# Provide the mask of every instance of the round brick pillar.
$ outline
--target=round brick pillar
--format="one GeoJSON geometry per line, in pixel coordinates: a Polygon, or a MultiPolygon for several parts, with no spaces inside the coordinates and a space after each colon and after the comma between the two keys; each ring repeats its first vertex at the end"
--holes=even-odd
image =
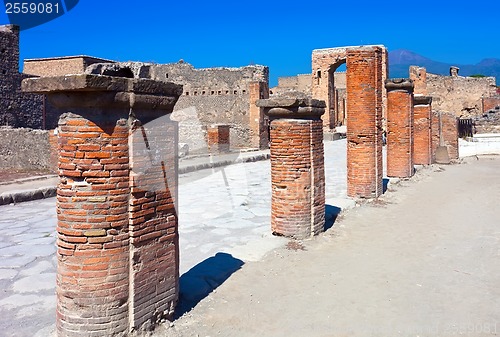
{"type": "MultiPolygon", "coordinates": [[[[162,179],[169,170],[175,173],[176,162],[169,161],[154,151],[155,158],[146,156],[155,143],[147,127],[148,123],[171,112],[182,90],[181,86],[156,81],[92,75],[70,75],[59,77],[30,79],[23,82],[23,91],[47,94],[49,101],[61,112],[58,128],[58,166],[60,181],[57,191],[57,278],[56,282],[57,304],[56,328],[58,336],[123,336],[133,331],[148,329],[164,315],[171,312],[178,293],[178,269],[177,218],[173,203],[176,196],[176,179],[171,179],[174,190],[165,190],[165,181],[143,173],[155,170],[162,179]],[[139,249],[147,242],[149,255],[153,254],[155,258],[151,259],[139,249]],[[163,185],[162,194],[145,183],[163,185]],[[134,140],[140,138],[144,151],[138,150],[134,140]],[[137,168],[148,162],[148,170],[137,168]],[[168,170],[159,171],[160,167],[169,166],[168,170]],[[172,289],[163,289],[166,283],[172,289]],[[173,206],[166,206],[164,200],[173,206]]],[[[161,142],[171,144],[164,136],[161,142]]]]}
{"type": "Polygon", "coordinates": [[[349,197],[370,198],[375,198],[381,195],[383,191],[382,140],[382,93],[383,89],[382,74],[383,51],[381,47],[361,47],[348,49],[346,62],[347,68],[346,76],[347,96],[347,193],[349,197]]]}
{"type": "Polygon", "coordinates": [[[290,99],[274,98],[265,100],[259,100],[258,105],[266,108],[265,113],[270,117],[270,140],[272,199],[271,224],[273,233],[294,238],[306,238],[318,234],[324,230],[325,218],[325,192],[324,169],[323,126],[320,116],[324,113],[325,102],[308,99],[290,99]]]}
{"type": "Polygon", "coordinates": [[[414,164],[421,165],[428,165],[432,163],[432,132],[431,134],[432,112],[431,104],[432,102],[432,97],[428,96],[416,95],[414,97],[414,164]]]}
{"type": "Polygon", "coordinates": [[[413,154],[413,83],[410,79],[388,79],[385,84],[387,91],[388,108],[387,111],[387,177],[407,178],[412,176],[414,172],[413,154]]]}

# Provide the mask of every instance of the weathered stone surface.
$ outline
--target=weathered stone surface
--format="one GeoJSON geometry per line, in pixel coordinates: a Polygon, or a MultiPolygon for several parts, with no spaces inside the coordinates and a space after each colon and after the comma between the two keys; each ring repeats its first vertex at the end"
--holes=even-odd
{"type": "Polygon", "coordinates": [[[414,164],[413,160],[414,154],[414,122],[413,99],[413,81],[406,79],[390,79],[385,82],[387,93],[387,101],[388,105],[387,110],[387,177],[410,178],[414,172],[414,164]]]}
{"type": "MultiPolygon", "coordinates": [[[[182,86],[153,80],[82,74],[34,79],[24,82],[23,89],[46,93],[59,109],[58,144],[58,169],[60,180],[57,191],[58,206],[57,241],[58,273],[57,278],[57,336],[74,336],[74,331],[86,335],[126,335],[130,332],[151,330],[160,320],[171,317],[178,297],[178,236],[176,204],[177,200],[177,124],[168,118],[182,90],[182,86]]],[[[14,202],[19,198],[34,198],[38,196],[20,194],[12,197],[14,202]]],[[[43,190],[37,190],[40,198],[44,195],[43,190]]]]}
{"type": "Polygon", "coordinates": [[[31,128],[39,128],[43,127],[44,121],[42,114],[43,102],[43,96],[34,94],[22,93],[20,89],[22,80],[31,76],[19,73],[19,27],[14,25],[0,26],[0,122],[0,126],[5,126],[31,128]]]}
{"type": "Polygon", "coordinates": [[[302,98],[280,97],[273,97],[271,98],[257,101],[257,106],[264,108],[264,113],[271,118],[285,117],[292,118],[318,118],[325,113],[325,102],[323,101],[310,98],[302,98]]]}
{"type": "Polygon", "coordinates": [[[411,93],[413,93],[414,85],[412,80],[411,79],[403,78],[395,78],[393,79],[387,79],[385,82],[385,86],[387,90],[387,91],[398,90],[402,90],[407,91],[411,93]]]}
{"type": "MultiPolygon", "coordinates": [[[[377,48],[381,48],[382,66],[381,75],[382,86],[381,90],[382,100],[381,111],[382,117],[386,117],[386,91],[383,84],[387,76],[387,64],[388,56],[386,48],[381,45],[374,45],[372,46],[354,46],[320,49],[315,49],[312,53],[312,76],[311,80],[312,86],[312,94],[313,98],[324,100],[326,103],[326,113],[323,119],[324,127],[335,128],[340,123],[344,124],[345,118],[349,113],[346,108],[349,104],[346,92],[336,90],[334,82],[340,79],[335,77],[335,71],[341,65],[346,63],[348,51],[356,50],[360,52],[365,52],[377,48]],[[345,102],[344,98],[347,98],[345,102]]],[[[348,69],[345,77],[347,81],[349,71],[348,69]]]]}
{"type": "Polygon", "coordinates": [[[131,79],[123,77],[104,76],[87,74],[79,74],[75,75],[68,75],[57,77],[49,77],[33,78],[24,80],[22,84],[22,89],[24,92],[45,93],[53,93],[63,91],[88,91],[121,92],[133,92],[137,94],[174,95],[179,96],[182,92],[182,86],[180,85],[168,82],[162,82],[146,79],[131,79]]]}
{"type": "Polygon", "coordinates": [[[432,163],[432,105],[431,107],[432,97],[420,95],[415,95],[414,98],[414,163],[418,165],[428,165],[432,163]]]}
{"type": "Polygon", "coordinates": [[[412,66],[410,69],[410,77],[415,83],[415,94],[420,94],[433,97],[433,108],[437,111],[444,111],[452,113],[458,117],[473,117],[483,112],[482,105],[482,97],[492,97],[496,96],[496,86],[494,77],[477,78],[473,77],[454,76],[445,76],[428,73],[425,68],[412,66]]]}
{"type": "Polygon", "coordinates": [[[384,83],[384,56],[387,52],[385,48],[374,46],[373,47],[351,48],[347,50],[347,93],[348,97],[347,104],[347,142],[348,196],[356,198],[376,198],[383,193],[382,177],[383,173],[382,160],[382,130],[383,124],[382,119],[384,83]]]}
{"type": "Polygon", "coordinates": [[[432,102],[432,96],[416,95],[414,95],[414,105],[430,105],[432,102]]]}
{"type": "Polygon", "coordinates": [[[272,231],[277,234],[297,238],[306,238],[323,231],[325,222],[325,189],[324,166],[323,131],[321,117],[324,112],[325,102],[311,99],[274,98],[259,101],[257,105],[266,107],[266,112],[272,118],[270,125],[271,143],[270,147],[271,159],[272,200],[271,223],[272,231]]]}

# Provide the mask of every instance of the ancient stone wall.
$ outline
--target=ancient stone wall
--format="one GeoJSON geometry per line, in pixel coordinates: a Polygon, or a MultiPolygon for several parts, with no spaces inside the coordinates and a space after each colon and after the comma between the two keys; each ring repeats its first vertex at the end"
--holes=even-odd
{"type": "Polygon", "coordinates": [[[54,166],[51,156],[51,147],[49,139],[51,131],[37,130],[25,128],[0,127],[0,158],[0,170],[44,171],[45,169],[48,173],[53,172],[54,166]]]}
{"type": "Polygon", "coordinates": [[[170,81],[184,85],[184,91],[175,108],[172,118],[179,121],[180,135],[180,141],[189,145],[195,151],[206,151],[206,128],[213,123],[230,125],[230,141],[232,149],[267,146],[267,140],[263,141],[261,135],[265,128],[263,124],[263,113],[255,107],[254,103],[257,99],[269,97],[269,72],[266,66],[250,66],[238,68],[218,68],[196,69],[188,63],[181,62],[173,64],[165,64],[151,65],[149,77],[156,80],[170,81]],[[191,128],[193,122],[199,125],[205,142],[200,142],[200,128],[191,128]],[[251,87],[252,83],[258,83],[259,88],[257,93],[251,87]],[[192,112],[194,106],[196,117],[192,112]],[[185,111],[190,112],[187,118],[185,111]],[[205,146],[200,150],[199,145],[205,146]]]}
{"type": "Polygon", "coordinates": [[[453,113],[458,117],[475,117],[482,114],[482,97],[494,97],[496,93],[495,77],[478,78],[457,76],[446,76],[431,74],[426,72],[425,68],[411,66],[410,69],[410,77],[415,83],[415,94],[420,94],[433,97],[433,108],[437,111],[445,111],[453,113]]]}
{"type": "Polygon", "coordinates": [[[369,46],[365,47],[358,47],[347,50],[347,112],[347,192],[349,197],[376,198],[382,194],[382,177],[383,173],[382,160],[382,111],[383,101],[382,97],[383,79],[383,56],[385,48],[377,46],[369,46]]]}
{"type": "Polygon", "coordinates": [[[500,96],[495,96],[497,97],[483,97],[482,100],[482,111],[483,113],[487,113],[491,111],[497,111],[494,113],[500,113],[500,96]]]}
{"type": "Polygon", "coordinates": [[[5,126],[33,128],[43,128],[44,121],[43,116],[43,107],[44,101],[42,95],[29,94],[21,92],[21,81],[30,76],[19,73],[19,28],[13,25],[8,25],[4,26],[0,26],[0,125],[5,126]]]}

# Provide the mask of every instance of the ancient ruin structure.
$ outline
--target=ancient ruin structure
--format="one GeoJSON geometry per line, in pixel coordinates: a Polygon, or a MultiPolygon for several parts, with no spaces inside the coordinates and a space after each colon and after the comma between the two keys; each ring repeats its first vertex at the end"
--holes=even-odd
{"type": "Polygon", "coordinates": [[[210,152],[215,153],[229,152],[230,148],[230,125],[224,125],[216,124],[208,127],[207,130],[207,144],[210,152]]]}
{"type": "Polygon", "coordinates": [[[454,67],[450,70],[451,76],[444,76],[427,73],[425,68],[413,66],[409,69],[410,77],[415,82],[415,89],[414,93],[433,97],[433,108],[437,111],[445,111],[453,113],[458,117],[474,117],[479,116],[484,113],[483,103],[483,99],[497,96],[496,92],[495,77],[489,77],[480,78],[474,77],[466,77],[458,76],[458,68],[454,67]]]}
{"type": "MultiPolygon", "coordinates": [[[[338,47],[340,48],[317,49],[312,51],[312,96],[316,99],[325,100],[326,104],[326,112],[323,118],[324,125],[329,128],[333,128],[338,125],[341,121],[345,119],[345,114],[349,115],[349,110],[346,111],[334,110],[342,105],[342,97],[336,96],[342,94],[336,91],[337,84],[335,82],[335,72],[339,66],[346,63],[347,51],[349,50],[366,47],[338,47]]],[[[380,47],[382,50],[382,84],[387,78],[387,66],[388,58],[386,48],[382,46],[367,46],[368,48],[375,47],[380,47]]],[[[383,106],[382,117],[385,117],[385,112],[386,92],[382,85],[382,92],[383,106]]],[[[348,78],[349,68],[346,75],[348,78]]],[[[338,88],[342,88],[341,83],[338,88]]],[[[347,92],[347,100],[349,96],[347,92]]]]}
{"type": "MultiPolygon", "coordinates": [[[[312,96],[312,87],[311,74],[301,74],[296,76],[282,77],[278,78],[278,86],[271,88],[269,92],[273,95],[282,95],[291,92],[299,92],[304,93],[309,96],[312,96]]],[[[336,71],[333,74],[334,78],[333,82],[335,86],[334,89],[334,94],[332,100],[334,104],[330,110],[335,111],[336,120],[335,125],[338,126],[345,125],[346,121],[346,72],[336,71]]]]}
{"type": "Polygon", "coordinates": [[[324,113],[325,102],[301,98],[273,98],[257,101],[258,106],[265,108],[265,112],[270,118],[271,150],[271,182],[272,186],[271,225],[273,233],[296,238],[305,238],[318,234],[324,230],[325,220],[325,183],[324,168],[323,127],[321,117],[324,113]]]}
{"type": "Polygon", "coordinates": [[[386,49],[379,46],[366,46],[346,49],[347,75],[347,174],[347,192],[349,197],[376,198],[383,193],[382,183],[383,170],[382,165],[382,117],[384,68],[386,49]]]}
{"type": "Polygon", "coordinates": [[[387,90],[387,101],[388,105],[387,112],[387,177],[410,178],[414,173],[414,122],[413,99],[413,82],[408,79],[391,79],[385,81],[385,86],[387,90]]]}
{"type": "Polygon", "coordinates": [[[432,149],[432,162],[442,163],[446,164],[451,162],[451,160],[455,160],[459,158],[458,127],[458,119],[454,114],[447,112],[433,111],[431,119],[432,149]]]}
{"type": "Polygon", "coordinates": [[[267,148],[269,139],[267,132],[268,126],[262,110],[255,105],[256,100],[269,97],[269,67],[255,65],[238,68],[218,68],[196,69],[190,64],[183,62],[169,64],[159,64],[151,65],[149,78],[163,81],[167,80],[184,86],[184,91],[177,104],[172,118],[179,121],[180,142],[187,143],[192,150],[205,149],[207,129],[211,124],[224,124],[230,126],[230,146],[235,149],[252,147],[257,148],[267,148]],[[203,138],[200,145],[200,134],[203,138]],[[190,108],[194,106],[194,111],[190,108]]]}
{"type": "Polygon", "coordinates": [[[176,203],[177,199],[177,126],[168,119],[182,90],[180,85],[149,80],[90,75],[72,75],[58,77],[30,79],[23,82],[23,91],[47,94],[49,100],[61,113],[58,129],[58,154],[60,182],[57,193],[58,232],[57,247],[58,268],[57,283],[57,336],[106,335],[125,335],[129,332],[150,329],[163,318],[172,316],[178,296],[178,240],[176,203]]]}
{"type": "Polygon", "coordinates": [[[43,96],[30,94],[21,92],[21,81],[30,76],[19,73],[19,27],[12,25],[0,26],[0,126],[8,126],[17,128],[21,127],[34,128],[40,128],[43,124],[42,108],[43,104],[43,96]]]}
{"type": "Polygon", "coordinates": [[[414,164],[421,165],[428,165],[432,163],[432,135],[431,131],[432,123],[432,96],[415,95],[414,98],[414,164]]]}
{"type": "Polygon", "coordinates": [[[49,58],[25,59],[23,63],[23,73],[38,77],[46,77],[61,76],[69,74],[82,74],[90,65],[98,63],[114,63],[114,61],[83,55],[76,56],[58,57],[49,58]]]}

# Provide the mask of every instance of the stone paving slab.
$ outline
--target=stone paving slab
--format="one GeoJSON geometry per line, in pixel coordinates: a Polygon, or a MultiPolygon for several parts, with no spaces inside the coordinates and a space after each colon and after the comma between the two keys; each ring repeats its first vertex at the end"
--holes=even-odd
{"type": "MultiPolygon", "coordinates": [[[[286,244],[289,239],[273,236],[270,231],[270,204],[271,198],[270,163],[267,159],[184,173],[179,175],[179,200],[178,204],[180,245],[180,267],[181,275],[194,270],[205,272],[208,266],[213,275],[199,275],[190,281],[197,289],[190,289],[187,281],[182,291],[189,292],[193,298],[205,283],[210,290],[225,280],[231,272],[215,264],[207,265],[207,261],[223,261],[222,267],[230,260],[237,266],[249,261],[256,261],[275,248],[286,244]]],[[[0,303],[0,335],[11,336],[50,336],[54,329],[55,315],[55,285],[56,259],[55,255],[56,225],[55,198],[37,200],[0,206],[0,303]]],[[[328,201],[338,208],[352,207],[354,203],[346,198],[346,177],[345,172],[346,140],[325,143],[326,175],[328,181],[326,192],[328,201]]],[[[244,158],[256,158],[253,154],[244,158]]]]}

